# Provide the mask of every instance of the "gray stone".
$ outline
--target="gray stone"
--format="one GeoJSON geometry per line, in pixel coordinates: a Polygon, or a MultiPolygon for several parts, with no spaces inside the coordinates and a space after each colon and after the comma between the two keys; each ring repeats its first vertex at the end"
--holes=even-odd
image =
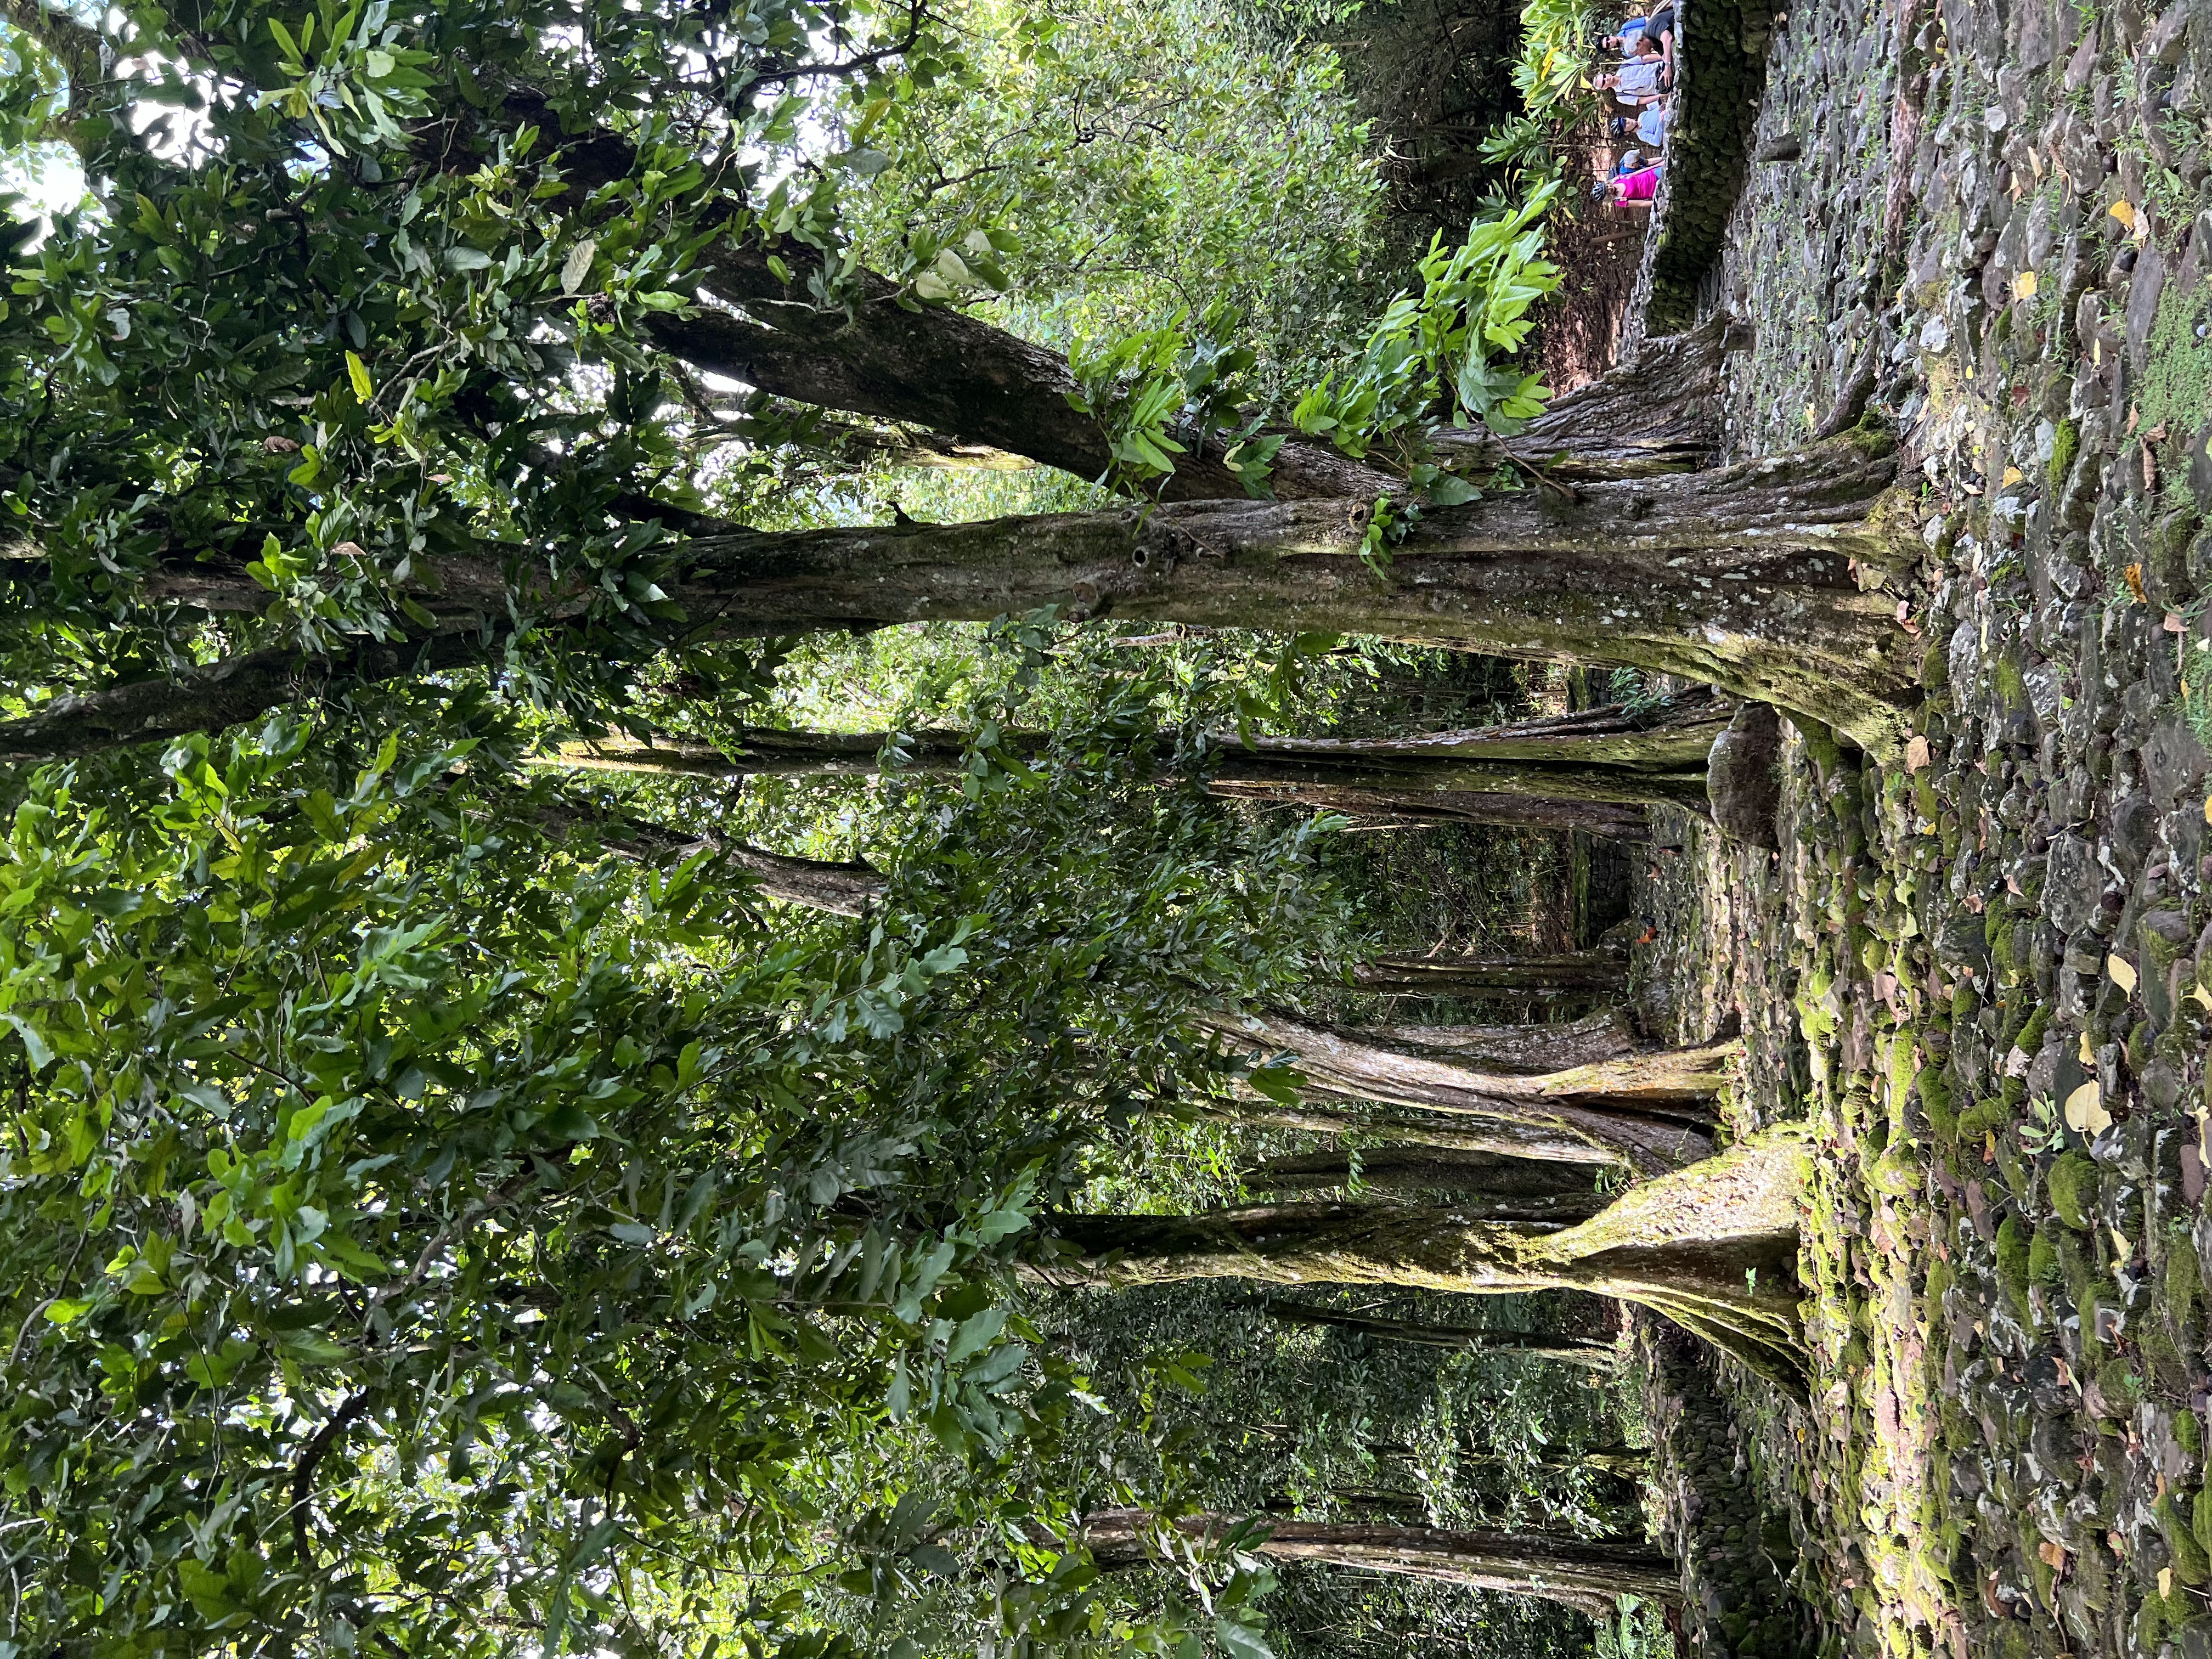
{"type": "Polygon", "coordinates": [[[2069,831],[2054,836],[2047,857],[2043,902],[2048,921],[2063,933],[2074,933],[2084,927],[2095,914],[2105,883],[2094,850],[2087,842],[2069,831]]]}
{"type": "Polygon", "coordinates": [[[1775,822],[1781,787],[1778,765],[1781,745],[1780,723],[1774,709],[1764,704],[1747,703],[1739,708],[1729,727],[1715,742],[1709,756],[1708,794],[1716,823],[1729,836],[1753,846],[1774,850],[1780,845],[1775,822]]]}
{"type": "Polygon", "coordinates": [[[2130,880],[2140,873],[2158,836],[2158,812],[2152,802],[2142,795],[2132,795],[2122,800],[2112,811],[2110,848],[2113,863],[2130,880]]]}
{"type": "Polygon", "coordinates": [[[2154,797],[2166,804],[2185,803],[2201,791],[2206,767],[2206,752],[2184,720],[2177,714],[2168,714],[2154,722],[2142,748],[2145,787],[2154,797]]]}
{"type": "Polygon", "coordinates": [[[2130,362],[2139,374],[2147,364],[2148,338],[2155,320],[2166,279],[2165,263],[2154,245],[2146,244],[2136,265],[2126,307],[2125,337],[2130,362]]]}

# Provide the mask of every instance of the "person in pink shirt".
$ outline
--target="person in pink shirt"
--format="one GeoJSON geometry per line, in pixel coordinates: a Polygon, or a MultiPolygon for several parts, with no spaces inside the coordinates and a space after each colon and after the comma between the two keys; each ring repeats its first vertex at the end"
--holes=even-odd
{"type": "Polygon", "coordinates": [[[1650,203],[1655,199],[1661,168],[1656,165],[1619,176],[1611,181],[1615,202],[1620,204],[1650,203]]]}

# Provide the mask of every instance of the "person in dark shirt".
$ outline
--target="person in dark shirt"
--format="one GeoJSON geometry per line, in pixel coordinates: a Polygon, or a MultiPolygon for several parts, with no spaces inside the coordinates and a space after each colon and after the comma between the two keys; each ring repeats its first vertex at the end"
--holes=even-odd
{"type": "Polygon", "coordinates": [[[1659,7],[1645,19],[1639,34],[1639,40],[1656,43],[1664,65],[1662,90],[1670,90],[1675,79],[1677,24],[1674,8],[1671,3],[1659,7]]]}

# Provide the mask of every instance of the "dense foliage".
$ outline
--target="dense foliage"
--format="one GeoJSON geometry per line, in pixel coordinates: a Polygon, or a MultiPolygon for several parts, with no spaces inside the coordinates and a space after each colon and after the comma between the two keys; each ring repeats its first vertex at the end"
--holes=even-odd
{"type": "MultiPolygon", "coordinates": [[[[1042,1328],[1012,1281],[1045,1212],[1109,1191],[1123,1200],[1196,1146],[1188,1106],[1225,1084],[1189,1012],[1306,985],[1346,927],[1306,823],[1233,816],[1201,791],[1208,724],[1283,722],[1301,689],[1368,684],[1402,659],[1321,636],[1126,659],[1092,639],[1072,673],[1052,617],[965,635],[887,711],[892,726],[948,708],[975,740],[957,781],[886,777],[866,811],[888,894],[851,923],[766,904],[736,864],[681,833],[720,817],[702,791],[578,786],[522,765],[545,738],[605,724],[704,733],[858,702],[828,687],[858,643],[724,636],[659,586],[688,534],[876,516],[902,493],[959,515],[1095,496],[1065,477],[892,473],[899,422],[842,422],[688,371],[655,330],[702,316],[701,273],[738,262],[811,317],[845,315],[866,294],[925,317],[957,301],[1074,354],[1076,380],[1121,447],[1107,485],[1142,490],[1210,431],[1243,431],[1250,486],[1265,490],[1271,418],[1395,463],[1439,501],[1466,492],[1424,459],[1427,422],[1524,417],[1542,392],[1507,363],[1551,278],[1528,210],[1435,250],[1417,291],[1365,325],[1395,281],[1375,264],[1376,168],[1329,55],[1197,0],[1131,18],[1117,7],[409,3],[10,9],[0,146],[52,211],[21,199],[0,326],[0,496],[8,509],[0,687],[10,718],[260,653],[290,664],[290,705],[8,775],[0,866],[0,1246],[9,1319],[0,1416],[0,1557],[10,1572],[9,1653],[753,1651],[1261,1653],[1262,1570],[1237,1552],[1189,1555],[1166,1587],[1102,1581],[1069,1534],[1084,1504],[1176,1502],[1172,1459],[1087,1484],[1051,1475],[1142,1414],[1042,1328]],[[996,741],[1024,720],[1058,732],[1042,759],[996,741]],[[636,856],[635,815],[660,816],[664,854],[636,856]]],[[[787,845],[855,827],[785,803],[787,845]]]]}

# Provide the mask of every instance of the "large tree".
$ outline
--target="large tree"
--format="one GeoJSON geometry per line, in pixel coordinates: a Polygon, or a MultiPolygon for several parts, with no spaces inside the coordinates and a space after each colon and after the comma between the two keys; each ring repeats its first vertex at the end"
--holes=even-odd
{"type": "MultiPolygon", "coordinates": [[[[163,13],[112,14],[107,42],[55,12],[31,11],[67,82],[64,118],[27,95],[17,124],[73,144],[105,214],[63,226],[21,277],[3,333],[12,373],[18,591],[49,629],[15,674],[39,708],[0,727],[0,755],[43,760],[222,727],[309,695],[495,660],[587,707],[645,653],[764,635],[1034,610],[1380,634],[1525,656],[1574,658],[1679,674],[1823,719],[1875,747],[1893,744],[1917,659],[1893,610],[1860,584],[1901,556],[1887,447],[1850,436],[1774,461],[1625,482],[1547,483],[1480,496],[1413,456],[1429,441],[1401,420],[1403,444],[1371,448],[1348,404],[1326,418],[1334,444],[1285,437],[1265,480],[1193,434],[1158,506],[945,526],[770,532],[732,521],[701,492],[732,434],[700,427],[692,370],[726,371],[789,396],[1012,447],[1089,476],[1117,453],[1120,416],[1076,388],[1058,356],[943,305],[945,264],[991,267],[988,232],[895,281],[861,269],[838,240],[836,178],[874,166],[857,140],[836,168],[757,190],[743,145],[793,143],[790,88],[817,78],[888,95],[902,58],[944,53],[922,8],[890,18],[856,57],[814,64],[803,8],[751,40],[708,17],[635,15],[572,40],[511,3],[364,15],[347,40],[302,43],[244,1],[180,27],[163,13]],[[188,147],[167,153],[134,133],[134,104],[196,99],[193,76],[222,88],[188,147]],[[129,73],[104,80],[66,70],[122,55],[129,73]]],[[[1491,410],[1485,318],[1502,302],[1469,276],[1435,311],[1443,351],[1390,396],[1491,410]]],[[[771,454],[777,428],[737,434],[771,454]]]]}
{"type": "MultiPolygon", "coordinates": [[[[1852,572],[1895,558],[1887,500],[1894,464],[1853,437],[1783,459],[1640,483],[1586,486],[1571,503],[1533,489],[1424,514],[1377,574],[1360,559],[1371,502],[1221,501],[948,526],[769,532],[700,525],[656,573],[653,590],[685,620],[671,629],[747,636],[928,620],[981,620],[1058,605],[1069,614],[1374,634],[1505,654],[1581,659],[1681,675],[1822,719],[1870,746],[1893,746],[1918,659],[1889,602],[1862,591],[1852,572]]],[[[495,658],[510,638],[507,610],[516,603],[559,625],[601,608],[604,591],[551,573],[523,572],[511,597],[496,546],[483,544],[429,567],[454,592],[498,595],[432,619],[416,646],[369,642],[304,660],[293,647],[270,647],[177,674],[77,693],[0,727],[0,757],[54,759],[238,723],[319,689],[365,684],[495,658]]],[[[251,595],[243,571],[232,581],[241,600],[251,595]]]]}
{"type": "Polygon", "coordinates": [[[1323,1203],[1268,1206],[1188,1215],[1068,1215],[1053,1222],[1060,1250],[1038,1255],[1029,1271],[1043,1284],[1152,1285],[1196,1279],[1240,1278],[1282,1284],[1371,1284],[1491,1294],[1553,1288],[1581,1289],[1638,1303],[1661,1312],[1778,1380],[1802,1387],[1804,1352],[1795,1282],[1802,1149],[1784,1139],[1747,1144],[1632,1188],[1595,1218],[1571,1227],[1481,1221],[1449,1207],[1323,1203]]]}
{"type": "MultiPolygon", "coordinates": [[[[1698,690],[1630,707],[1620,704],[1470,729],[1366,738],[1219,733],[1200,760],[1211,787],[1237,795],[1278,791],[1348,804],[1364,799],[1393,811],[1436,796],[1504,795],[1574,805],[1706,806],[1706,755],[1730,719],[1728,703],[1698,690]]],[[[580,769],[708,777],[869,775],[890,766],[922,772],[961,771],[970,763],[971,737],[946,730],[840,733],[744,727],[722,746],[671,739],[603,738],[572,741],[560,747],[557,763],[580,769]]],[[[1050,742],[1048,734],[1002,732],[993,741],[1009,753],[1033,752],[1050,742]]]]}
{"type": "Polygon", "coordinates": [[[1620,1361],[1620,1349],[1608,1340],[1554,1329],[1528,1330],[1437,1324],[1348,1311],[1280,1297],[1264,1298],[1261,1305],[1275,1320],[1346,1330],[1378,1340],[1455,1350],[1476,1350],[1550,1359],[1598,1370],[1609,1370],[1620,1361]]]}
{"type": "Polygon", "coordinates": [[[1628,963],[1625,956],[1617,951],[1599,949],[1552,956],[1510,957],[1382,955],[1354,966],[1353,982],[1366,989],[1442,995],[1489,996],[1501,994],[1552,996],[1565,994],[1616,993],[1626,988],[1628,963]]]}
{"type": "Polygon", "coordinates": [[[1729,1039],[1687,1048],[1638,1050],[1554,1070],[1531,1073],[1525,1065],[1541,1052],[1540,1036],[1521,1049],[1511,1062],[1485,1061],[1479,1048],[1460,1052],[1315,1024],[1282,1012],[1205,1016],[1206,1022],[1237,1048],[1290,1057],[1302,1077],[1332,1092],[1490,1122],[1522,1139],[1522,1148],[1501,1145],[1497,1150],[1527,1158],[1612,1162],[1640,1173],[1679,1167],[1711,1152],[1712,1098],[1723,1089],[1740,1045],[1729,1039]]]}
{"type": "Polygon", "coordinates": [[[1205,1514],[1180,1517],[1171,1524],[1143,1512],[1114,1511],[1086,1516],[1082,1534],[1102,1567],[1133,1566],[1153,1559],[1154,1540],[1165,1530],[1196,1539],[1234,1540],[1261,1555],[1434,1579],[1472,1588],[1543,1596],[1601,1620],[1613,1617],[1621,1595],[1671,1602],[1681,1595],[1678,1570],[1666,1552],[1638,1540],[1588,1540],[1570,1534],[1449,1529],[1426,1527],[1273,1520],[1240,1522],[1231,1517],[1205,1514]]]}

